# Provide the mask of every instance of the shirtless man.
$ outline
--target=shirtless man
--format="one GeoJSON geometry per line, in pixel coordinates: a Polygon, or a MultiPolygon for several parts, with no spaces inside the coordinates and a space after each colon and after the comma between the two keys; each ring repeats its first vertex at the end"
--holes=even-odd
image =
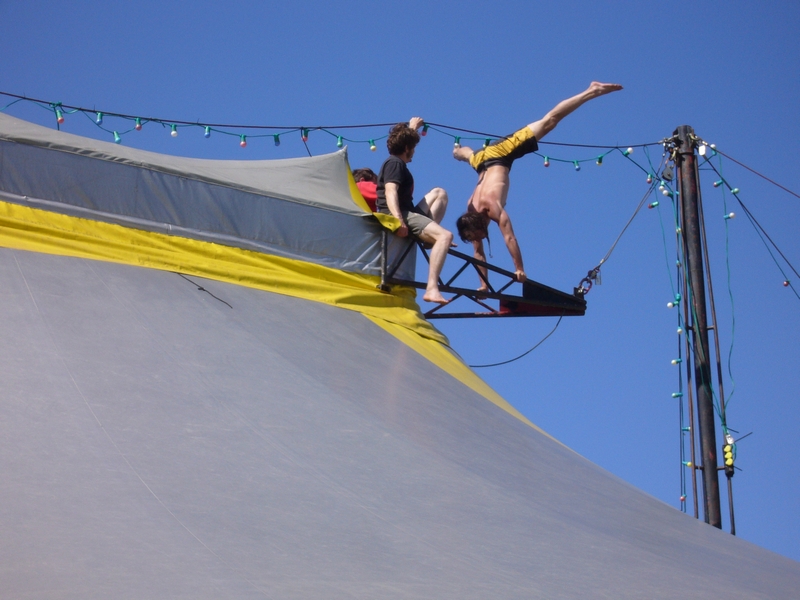
{"type": "Polygon", "coordinates": [[[448,302],[439,291],[438,282],[448,251],[453,239],[453,234],[439,225],[446,211],[448,200],[445,190],[437,187],[430,191],[415,205],[413,201],[414,180],[407,166],[412,160],[420,137],[417,131],[424,123],[420,117],[413,117],[408,124],[400,123],[391,128],[387,141],[387,147],[390,157],[382,164],[377,183],[377,210],[382,213],[391,214],[401,222],[400,227],[394,232],[400,237],[405,237],[410,234],[431,245],[429,272],[423,300],[434,303],[443,304],[448,302]]]}
{"type": "MultiPolygon", "coordinates": [[[[508,137],[495,142],[483,149],[475,151],[467,147],[456,147],[452,153],[457,160],[467,162],[478,172],[479,178],[475,189],[467,204],[467,212],[456,221],[461,240],[473,243],[475,258],[485,262],[483,239],[488,237],[489,222],[494,220],[498,224],[514,264],[516,280],[523,282],[527,280],[520,249],[515,236],[510,219],[505,209],[509,186],[509,174],[513,161],[522,156],[537,151],[538,141],[555,128],[561,120],[589,100],[622,89],[622,85],[594,82],[583,92],[560,102],[540,120],[532,123],[508,137]]],[[[481,269],[482,277],[480,291],[488,291],[488,275],[486,269],[481,269]]]]}

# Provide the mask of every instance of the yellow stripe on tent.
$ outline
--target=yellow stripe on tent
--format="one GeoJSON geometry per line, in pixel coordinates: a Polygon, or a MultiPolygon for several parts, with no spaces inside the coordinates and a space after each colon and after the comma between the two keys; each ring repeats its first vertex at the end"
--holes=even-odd
{"type": "Polygon", "coordinates": [[[397,286],[390,295],[378,290],[379,277],[347,272],[306,262],[213,243],[141,230],[42,210],[0,201],[0,245],[9,248],[99,260],[183,273],[319,302],[359,312],[471,389],[530,426],[535,427],[451,352],[447,338],[423,318],[415,301],[415,289],[397,286]]]}

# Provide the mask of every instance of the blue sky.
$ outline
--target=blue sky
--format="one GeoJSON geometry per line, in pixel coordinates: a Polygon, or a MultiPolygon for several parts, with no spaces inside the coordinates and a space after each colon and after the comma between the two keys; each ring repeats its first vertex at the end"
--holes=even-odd
{"type": "MultiPolygon", "coordinates": [[[[616,146],[658,142],[684,124],[725,153],[795,192],[800,192],[798,95],[800,91],[800,6],[793,2],[547,2],[291,2],[54,2],[0,2],[0,91],[100,110],[170,120],[239,124],[305,126],[386,123],[419,115],[431,122],[502,135],[537,119],[560,100],[584,89],[592,79],[622,83],[625,91],[592,101],[561,123],[545,142],[616,146]]],[[[603,283],[590,291],[586,317],[565,319],[551,337],[525,358],[505,366],[479,370],[487,381],[534,422],[590,460],[677,509],[680,493],[678,389],[676,311],[669,310],[675,257],[674,224],[668,199],[658,196],[661,207],[639,212],[602,270],[603,283]]],[[[797,473],[800,373],[797,350],[800,280],[785,288],[782,274],[734,198],[713,186],[714,172],[700,172],[730,426],[748,437],[739,444],[734,490],[738,536],[800,561],[800,478],[797,473]],[[727,210],[739,214],[733,221],[722,219],[727,210]]],[[[541,150],[555,159],[547,170],[536,155],[514,165],[508,206],[531,279],[568,291],[607,253],[647,189],[644,173],[615,151],[596,167],[594,149],[543,145],[541,150]],[[587,160],[576,173],[572,160],[587,160]]],[[[234,137],[183,128],[176,139],[156,125],[123,136],[123,144],[159,152],[209,158],[283,158],[307,154],[297,135],[287,135],[278,149],[269,138],[250,137],[246,149],[234,137]]],[[[469,365],[507,360],[527,350],[553,330],[553,318],[437,322],[469,365]]],[[[799,200],[725,158],[714,162],[789,261],[800,269],[799,200]]],[[[475,178],[469,167],[450,158],[453,138],[433,131],[421,142],[411,167],[420,191],[442,185],[452,200],[444,224],[450,228],[465,206],[475,178]]],[[[385,136],[385,128],[341,132],[362,142],[350,144],[351,165],[378,168],[386,154],[383,142],[371,153],[365,140],[385,136]]],[[[107,140],[111,136],[78,114],[68,115],[64,130],[107,140]]],[[[53,114],[20,102],[6,110],[8,114],[53,126],[53,114]]],[[[334,137],[312,131],[308,150],[317,154],[336,150],[334,137]]],[[[496,229],[493,262],[510,268],[510,261],[496,229]]],[[[649,158],[658,165],[662,148],[652,145],[649,158]]],[[[637,148],[631,158],[647,166],[644,150],[637,148]]],[[[722,477],[724,530],[729,529],[722,477]]]]}

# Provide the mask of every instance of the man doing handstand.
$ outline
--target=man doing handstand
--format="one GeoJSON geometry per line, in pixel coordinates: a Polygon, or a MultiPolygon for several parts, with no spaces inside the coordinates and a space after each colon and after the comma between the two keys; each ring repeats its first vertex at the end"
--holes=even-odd
{"type": "MultiPolygon", "coordinates": [[[[494,220],[498,224],[514,264],[516,280],[523,282],[527,279],[524,268],[521,252],[505,207],[510,182],[509,173],[515,159],[538,150],[538,141],[555,128],[561,120],[589,100],[622,89],[622,85],[594,82],[583,92],[560,102],[540,120],[532,123],[508,137],[497,141],[483,149],[475,151],[467,147],[456,147],[453,152],[454,158],[469,163],[477,172],[479,177],[475,190],[468,201],[467,212],[457,220],[457,229],[462,240],[473,244],[475,258],[485,262],[483,239],[488,237],[489,222],[494,220]]],[[[486,269],[481,269],[482,279],[479,291],[488,291],[488,277],[486,269]]]]}

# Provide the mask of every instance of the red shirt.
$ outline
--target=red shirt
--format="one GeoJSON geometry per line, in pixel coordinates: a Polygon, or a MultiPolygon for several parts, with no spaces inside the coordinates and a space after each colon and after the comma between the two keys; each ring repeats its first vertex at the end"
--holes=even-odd
{"type": "Polygon", "coordinates": [[[361,181],[356,183],[357,186],[360,192],[366,201],[371,211],[376,213],[377,188],[377,184],[369,181],[361,181]]]}

